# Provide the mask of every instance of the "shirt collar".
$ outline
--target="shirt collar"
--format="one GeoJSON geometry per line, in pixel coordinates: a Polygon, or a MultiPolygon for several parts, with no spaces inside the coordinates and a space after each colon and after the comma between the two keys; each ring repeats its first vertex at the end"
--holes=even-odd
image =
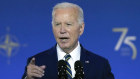
{"type": "MultiPolygon", "coordinates": [[[[80,55],[81,49],[79,41],[78,40],[78,45],[77,46],[73,51],[69,53],[71,55],[71,59],[73,59],[75,61],[80,60],[80,55]]],[[[60,48],[58,44],[57,45],[57,49],[58,61],[61,60],[65,60],[64,56],[67,54],[60,48]]]]}

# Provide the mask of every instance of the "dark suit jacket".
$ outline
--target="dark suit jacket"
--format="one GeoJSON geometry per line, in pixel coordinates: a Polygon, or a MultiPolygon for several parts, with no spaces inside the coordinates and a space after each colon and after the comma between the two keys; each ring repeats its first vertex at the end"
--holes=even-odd
{"type": "MultiPolygon", "coordinates": [[[[107,59],[106,59],[91,52],[83,48],[81,44],[81,53],[80,60],[82,63],[84,67],[84,71],[85,75],[84,74],[84,79],[114,79],[114,77],[112,73],[111,74],[111,69],[107,59]]],[[[57,65],[58,61],[57,55],[56,46],[55,46],[50,49],[46,51],[40,53],[36,55],[31,57],[28,59],[28,63],[26,64],[28,64],[32,57],[35,57],[36,61],[35,59],[35,64],[39,66],[44,65],[46,65],[45,74],[41,79],[58,79],[58,74],[57,67],[58,69],[57,65]]],[[[23,76],[22,79],[24,79],[26,75],[26,69],[25,67],[25,71],[23,76]]]]}

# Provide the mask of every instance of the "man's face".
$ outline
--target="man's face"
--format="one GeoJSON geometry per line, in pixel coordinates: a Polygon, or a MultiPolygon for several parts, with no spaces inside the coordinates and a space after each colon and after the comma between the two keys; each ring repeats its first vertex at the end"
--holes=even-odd
{"type": "Polygon", "coordinates": [[[82,34],[84,30],[84,23],[81,25],[79,25],[77,17],[78,13],[77,9],[73,8],[67,8],[63,9],[56,9],[55,12],[53,22],[53,32],[56,40],[61,49],[63,49],[66,53],[70,53],[77,45],[78,43],[78,39],[81,34],[82,36],[82,34]]]}

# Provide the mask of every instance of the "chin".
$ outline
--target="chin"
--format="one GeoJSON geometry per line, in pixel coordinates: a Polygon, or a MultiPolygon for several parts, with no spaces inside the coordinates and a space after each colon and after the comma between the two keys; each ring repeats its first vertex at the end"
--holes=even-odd
{"type": "Polygon", "coordinates": [[[68,49],[70,46],[67,44],[59,44],[60,48],[63,49],[68,49]]]}
{"type": "Polygon", "coordinates": [[[63,49],[69,48],[69,46],[65,45],[61,45],[59,46],[63,49]]]}

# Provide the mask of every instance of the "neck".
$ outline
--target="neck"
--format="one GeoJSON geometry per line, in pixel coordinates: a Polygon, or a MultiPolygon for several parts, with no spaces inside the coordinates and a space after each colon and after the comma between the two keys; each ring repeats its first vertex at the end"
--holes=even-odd
{"type": "Polygon", "coordinates": [[[72,48],[62,49],[65,53],[69,54],[71,52],[78,46],[78,41],[75,45],[74,43],[74,46],[70,47],[72,48]]]}

